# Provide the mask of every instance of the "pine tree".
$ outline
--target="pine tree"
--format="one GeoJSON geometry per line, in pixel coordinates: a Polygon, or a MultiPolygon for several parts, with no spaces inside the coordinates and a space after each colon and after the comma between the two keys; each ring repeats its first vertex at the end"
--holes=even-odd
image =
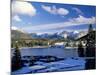
{"type": "Polygon", "coordinates": [[[22,66],[21,55],[19,50],[18,45],[16,45],[14,53],[12,59],[12,71],[14,71],[20,69],[22,66]]]}
{"type": "Polygon", "coordinates": [[[86,49],[86,55],[87,57],[91,57],[95,56],[95,33],[93,32],[93,28],[91,24],[89,26],[88,35],[87,39],[85,40],[87,40],[86,49]]]}

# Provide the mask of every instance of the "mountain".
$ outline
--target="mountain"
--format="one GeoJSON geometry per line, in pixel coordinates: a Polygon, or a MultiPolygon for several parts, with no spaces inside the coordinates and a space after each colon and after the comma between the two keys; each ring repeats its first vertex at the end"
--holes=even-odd
{"type": "Polygon", "coordinates": [[[57,32],[52,34],[46,33],[39,35],[35,34],[37,33],[33,33],[29,34],[33,37],[31,38],[34,38],[47,39],[68,39],[66,38],[70,39],[74,39],[78,36],[79,32],[77,31],[71,32],[63,31],[59,33],[57,32]]]}
{"type": "Polygon", "coordinates": [[[61,39],[61,36],[58,35],[58,33],[53,33],[55,34],[49,34],[49,39],[61,39]]]}
{"type": "Polygon", "coordinates": [[[74,39],[77,35],[79,33],[75,32],[71,32],[63,31],[59,33],[57,32],[52,34],[46,33],[39,35],[35,34],[37,33],[33,33],[29,34],[33,37],[31,38],[34,38],[47,39],[65,39],[69,38],[70,39],[74,39]]]}
{"type": "Polygon", "coordinates": [[[11,29],[11,38],[14,39],[31,39],[32,38],[29,34],[24,32],[24,31],[16,29],[11,29]]]}
{"type": "Polygon", "coordinates": [[[79,31],[81,32],[77,31],[74,31],[70,32],[66,31],[58,32],[52,34],[46,33],[42,34],[32,33],[27,33],[20,29],[15,27],[13,27],[11,31],[11,37],[14,39],[33,39],[31,38],[38,39],[55,39],[53,40],[58,39],[69,39],[73,40],[83,36],[87,34],[87,31],[79,31]]]}
{"type": "Polygon", "coordinates": [[[40,37],[35,33],[30,33],[30,35],[31,37],[36,39],[40,37]]]}
{"type": "Polygon", "coordinates": [[[71,33],[70,31],[68,36],[70,39],[74,39],[78,36],[79,32],[77,31],[72,31],[71,33]]]}
{"type": "Polygon", "coordinates": [[[86,35],[88,32],[89,31],[83,31],[79,32],[78,37],[77,35],[76,39],[86,35]]]}
{"type": "Polygon", "coordinates": [[[64,31],[59,34],[59,35],[63,37],[65,40],[68,36],[70,34],[66,31],[64,31]]]}
{"type": "Polygon", "coordinates": [[[38,35],[35,33],[34,33],[29,34],[33,37],[31,38],[35,38],[44,39],[61,39],[63,37],[61,36],[57,33],[50,34],[46,33],[39,35],[38,35]]]}
{"type": "Polygon", "coordinates": [[[87,34],[89,32],[87,31],[74,31],[70,32],[64,31],[59,34],[59,35],[65,38],[74,40],[75,39],[79,38],[87,34]]]}

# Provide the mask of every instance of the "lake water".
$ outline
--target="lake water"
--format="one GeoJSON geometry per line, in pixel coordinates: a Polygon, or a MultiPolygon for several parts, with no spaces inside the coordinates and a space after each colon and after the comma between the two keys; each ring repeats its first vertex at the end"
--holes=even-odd
{"type": "Polygon", "coordinates": [[[20,49],[22,57],[23,56],[47,56],[48,55],[53,56],[66,58],[69,57],[77,57],[78,56],[77,49],[78,48],[65,48],[67,49],[63,48],[59,48],[55,47],[54,48],[50,47],[48,48],[24,48],[20,49]]]}

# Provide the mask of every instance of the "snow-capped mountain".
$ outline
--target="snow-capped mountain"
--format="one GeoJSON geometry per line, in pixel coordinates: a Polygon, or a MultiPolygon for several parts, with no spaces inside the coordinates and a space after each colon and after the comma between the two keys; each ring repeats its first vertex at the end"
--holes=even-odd
{"type": "Polygon", "coordinates": [[[47,39],[61,39],[63,37],[61,36],[57,33],[53,33],[53,34],[46,33],[38,35],[35,33],[31,33],[30,35],[34,38],[47,39]]]}
{"type": "Polygon", "coordinates": [[[71,32],[64,31],[60,32],[61,33],[57,32],[52,34],[46,33],[39,35],[38,35],[35,33],[31,33],[30,35],[34,38],[38,38],[51,39],[65,39],[69,38],[73,39],[77,37],[79,33],[79,32],[74,31],[76,32],[71,32]]]}
{"type": "Polygon", "coordinates": [[[88,32],[89,31],[74,31],[70,32],[64,31],[60,33],[61,36],[65,38],[72,39],[76,39],[86,35],[88,32]]]}
{"type": "Polygon", "coordinates": [[[74,31],[73,34],[78,34],[80,32],[78,31],[74,31]]]}
{"type": "Polygon", "coordinates": [[[63,37],[65,40],[68,36],[68,32],[66,31],[64,31],[59,34],[59,35],[63,37]]]}

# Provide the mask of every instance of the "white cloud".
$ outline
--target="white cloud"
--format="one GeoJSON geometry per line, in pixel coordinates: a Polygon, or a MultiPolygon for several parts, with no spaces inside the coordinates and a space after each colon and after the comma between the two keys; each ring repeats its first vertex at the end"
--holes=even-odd
{"type": "Polygon", "coordinates": [[[12,19],[18,22],[21,22],[22,21],[20,17],[18,15],[14,15],[12,19]]]}
{"type": "Polygon", "coordinates": [[[80,15],[76,18],[73,18],[65,22],[57,23],[51,24],[39,25],[31,26],[23,27],[23,30],[27,30],[26,31],[30,30],[34,32],[37,31],[42,31],[49,30],[62,29],[66,27],[72,26],[76,26],[85,24],[89,25],[90,24],[95,24],[95,19],[96,21],[95,17],[86,18],[86,17],[80,15]]]}
{"type": "Polygon", "coordinates": [[[74,10],[78,13],[80,14],[84,14],[83,13],[79,8],[73,7],[75,8],[71,8],[74,10]]]}
{"type": "Polygon", "coordinates": [[[52,14],[55,14],[63,16],[68,14],[69,12],[67,9],[63,8],[58,8],[55,6],[50,6],[42,5],[41,7],[46,11],[52,14]]]}
{"type": "Polygon", "coordinates": [[[32,4],[28,2],[20,1],[13,1],[12,4],[12,13],[15,14],[20,14],[25,15],[34,16],[36,14],[36,10],[34,6],[32,6],[32,4]]]}
{"type": "Polygon", "coordinates": [[[54,9],[52,11],[51,7],[42,5],[42,8],[46,11],[50,13],[55,14],[54,9]]]}
{"type": "Polygon", "coordinates": [[[79,17],[71,19],[70,18],[70,22],[78,24],[94,24],[96,20],[96,18],[95,17],[87,18],[83,16],[79,15],[79,17]]]}
{"type": "Polygon", "coordinates": [[[62,15],[66,15],[70,12],[69,11],[63,8],[59,8],[58,10],[58,14],[62,15]]]}

